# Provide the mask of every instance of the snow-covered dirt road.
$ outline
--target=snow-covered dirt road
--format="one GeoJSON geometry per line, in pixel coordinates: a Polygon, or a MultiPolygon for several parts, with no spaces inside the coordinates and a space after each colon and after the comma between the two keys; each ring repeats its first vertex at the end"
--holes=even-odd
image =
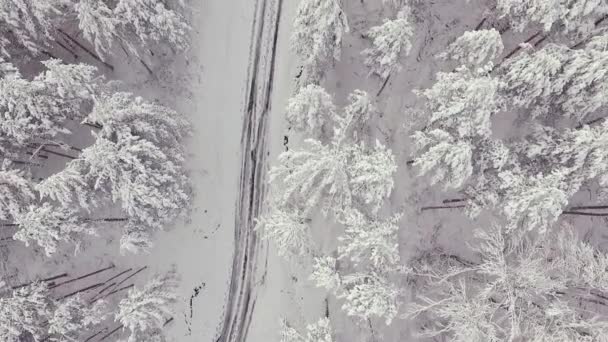
{"type": "Polygon", "coordinates": [[[252,29],[252,44],[250,50],[250,61],[244,107],[245,115],[241,140],[242,162],[238,201],[236,207],[235,234],[235,244],[230,289],[222,331],[218,338],[219,342],[230,342],[245,341],[256,302],[256,287],[263,279],[266,266],[263,261],[266,249],[254,230],[255,220],[259,215],[263,204],[266,182],[265,178],[267,154],[268,125],[273,85],[278,30],[283,0],[256,0],[256,13],[252,29]]]}

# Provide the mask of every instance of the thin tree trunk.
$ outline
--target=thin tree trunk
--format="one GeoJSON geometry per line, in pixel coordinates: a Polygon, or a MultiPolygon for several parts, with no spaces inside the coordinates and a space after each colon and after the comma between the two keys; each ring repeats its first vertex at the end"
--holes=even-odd
{"type": "Polygon", "coordinates": [[[100,218],[98,219],[87,219],[84,221],[89,222],[125,222],[129,220],[129,218],[100,218]]]}
{"type": "MultiPolygon", "coordinates": [[[[517,44],[519,45],[513,49],[503,60],[503,61],[509,59],[519,51],[522,49],[521,44],[517,44]]],[[[524,41],[524,43],[528,43],[537,37],[542,33],[542,31],[538,31],[527,39],[527,40],[524,41]]],[[[502,62],[497,65],[497,66],[501,64],[502,62]]]]}
{"type": "MultiPolygon", "coordinates": [[[[130,279],[147,268],[149,266],[144,266],[137,270],[129,276],[124,279],[116,284],[113,288],[117,288],[128,280],[130,279]]],[[[106,295],[97,299],[101,299],[106,297],[110,294],[106,294],[106,295]]]]}
{"type": "MultiPolygon", "coordinates": [[[[90,299],[89,303],[92,303],[99,299],[98,297],[110,288],[117,284],[115,283],[117,282],[113,282],[108,285],[102,289],[95,295],[90,299]]],[[[131,271],[132,269],[133,268],[128,268],[130,269],[125,270],[110,278],[105,281],[104,284],[106,284],[115,279],[126,273],[131,271]]]]}
{"type": "Polygon", "coordinates": [[[57,152],[49,150],[42,148],[41,151],[54,155],[63,157],[69,159],[74,160],[79,158],[70,155],[59,152],[57,152]]]}
{"type": "Polygon", "coordinates": [[[129,289],[135,286],[133,285],[135,284],[132,284],[125,286],[112,291],[108,293],[102,297],[95,300],[97,300],[103,298],[105,299],[106,298],[114,294],[124,290],[129,289]]]}
{"type": "Polygon", "coordinates": [[[486,22],[487,18],[484,17],[478,24],[475,28],[474,30],[477,31],[479,31],[485,22],[486,22]]]}
{"type": "Polygon", "coordinates": [[[413,165],[415,162],[415,160],[414,159],[406,161],[406,165],[413,165]]]}
{"type": "Polygon", "coordinates": [[[81,124],[83,124],[83,125],[91,127],[97,129],[101,129],[104,127],[102,126],[101,125],[87,122],[85,122],[81,124]]]}
{"type": "Polygon", "coordinates": [[[548,35],[544,35],[542,38],[535,43],[534,44],[534,45],[532,46],[537,47],[545,41],[548,37],[548,35]]]}
{"type": "Polygon", "coordinates": [[[49,288],[55,288],[80,280],[84,279],[89,277],[103,272],[110,269],[114,268],[115,267],[114,263],[109,266],[98,270],[70,280],[57,284],[49,288]]]}
{"type": "Polygon", "coordinates": [[[421,211],[433,210],[450,209],[458,209],[467,207],[464,205],[458,205],[456,206],[431,206],[423,207],[422,206],[421,211]]]}
{"type": "Polygon", "coordinates": [[[78,59],[79,57],[75,52],[66,46],[58,40],[53,41],[59,46],[65,50],[72,55],[74,59],[78,59]]]}
{"type": "Polygon", "coordinates": [[[99,283],[92,285],[79,290],[75,291],[64,296],[60,298],[59,299],[59,300],[63,300],[67,298],[71,297],[77,294],[91,290],[99,287],[103,285],[103,283],[99,283]]]}
{"type": "Polygon", "coordinates": [[[84,51],[86,52],[92,57],[97,60],[112,71],[114,71],[114,66],[104,61],[95,53],[90,50],[78,41],[65,32],[61,29],[57,30],[62,34],[68,39],[75,44],[84,51]]]}
{"type": "Polygon", "coordinates": [[[154,74],[152,70],[143,60],[143,59],[138,57],[138,59],[140,62],[145,68],[149,73],[149,74],[154,76],[154,74]]]}
{"type": "Polygon", "coordinates": [[[562,215],[572,215],[585,216],[604,217],[608,217],[608,213],[590,213],[586,212],[570,211],[564,211],[563,210],[562,215]]]}
{"type": "Polygon", "coordinates": [[[102,337],[99,341],[103,341],[104,340],[122,328],[123,328],[123,326],[122,324],[118,326],[118,327],[111,331],[107,334],[102,337]]]}
{"type": "Polygon", "coordinates": [[[604,209],[608,209],[608,205],[592,205],[590,206],[578,206],[572,207],[567,210],[571,211],[575,211],[588,209],[595,210],[604,209]]]}
{"type": "MultiPolygon", "coordinates": [[[[68,275],[68,273],[63,273],[59,275],[58,275],[43,279],[37,280],[38,281],[45,282],[49,282],[60,278],[67,277],[68,275]]],[[[10,289],[17,289],[28,286],[35,282],[36,281],[32,281],[32,282],[22,284],[15,286],[14,286],[10,289]]]]}
{"type": "Polygon", "coordinates": [[[464,202],[468,201],[468,198],[456,198],[454,199],[446,199],[441,202],[445,204],[453,203],[464,202]]]}
{"type": "Polygon", "coordinates": [[[0,226],[4,228],[7,227],[18,227],[19,225],[20,224],[13,223],[9,223],[7,224],[0,224],[0,226]]]}
{"type": "Polygon", "coordinates": [[[376,96],[378,97],[382,93],[386,86],[389,80],[392,75],[393,74],[389,74],[384,81],[379,91],[378,91],[376,96]]]}
{"type": "Polygon", "coordinates": [[[96,333],[92,335],[85,340],[83,341],[86,342],[87,342],[91,340],[97,336],[108,330],[108,328],[106,327],[96,333]]]}

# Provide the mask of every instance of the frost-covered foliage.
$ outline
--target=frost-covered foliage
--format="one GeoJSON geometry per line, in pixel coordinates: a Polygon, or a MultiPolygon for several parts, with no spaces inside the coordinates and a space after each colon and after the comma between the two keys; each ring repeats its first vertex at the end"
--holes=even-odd
{"type": "Polygon", "coordinates": [[[136,254],[145,253],[149,253],[151,249],[154,245],[152,237],[150,231],[145,229],[145,227],[141,227],[134,225],[132,225],[127,227],[120,239],[120,248],[121,254],[131,253],[136,254]]]}
{"type": "Polygon", "coordinates": [[[420,131],[415,132],[412,137],[417,151],[417,156],[413,164],[419,169],[419,174],[422,175],[432,172],[431,180],[431,184],[443,183],[446,188],[460,188],[473,173],[472,157],[473,155],[473,148],[470,143],[463,141],[459,141],[447,132],[440,129],[435,129],[428,132],[420,131]]]}
{"type": "Polygon", "coordinates": [[[502,54],[504,47],[500,34],[495,28],[485,30],[467,31],[454,42],[448,46],[445,51],[438,55],[439,59],[450,60],[456,61],[460,65],[464,65],[470,68],[483,67],[495,61],[502,54]]]}
{"type": "Polygon", "coordinates": [[[371,264],[375,269],[386,270],[396,267],[400,260],[398,245],[398,227],[397,223],[401,219],[401,215],[396,215],[388,219],[375,218],[368,218],[356,209],[348,209],[341,217],[340,221],[345,227],[345,233],[339,237],[338,255],[339,259],[348,259],[352,261],[356,264],[371,264]]]}
{"type": "Polygon", "coordinates": [[[589,48],[578,50],[572,50],[560,45],[551,44],[537,51],[525,51],[503,65],[501,78],[505,81],[503,90],[514,106],[519,107],[529,108],[533,117],[544,115],[571,117],[579,121],[601,108],[605,108],[608,101],[605,95],[608,91],[605,80],[608,79],[608,51],[589,48]]]}
{"type": "Polygon", "coordinates": [[[4,163],[0,172],[0,220],[10,220],[18,215],[29,203],[35,199],[35,194],[33,188],[33,184],[26,176],[24,171],[10,168],[10,164],[4,163]]]}
{"type": "Polygon", "coordinates": [[[535,229],[541,232],[543,232],[554,224],[565,207],[568,203],[569,194],[564,187],[564,174],[558,170],[546,175],[541,174],[533,175],[528,175],[524,173],[516,173],[509,171],[502,172],[499,176],[501,180],[501,189],[505,191],[501,204],[503,212],[509,223],[510,228],[520,227],[529,230],[535,229]]]}
{"type": "Polygon", "coordinates": [[[606,266],[606,256],[580,240],[572,231],[567,229],[555,235],[515,236],[497,226],[486,232],[479,231],[474,249],[480,259],[480,263],[459,265],[446,268],[431,264],[423,265],[415,272],[425,281],[425,289],[408,313],[415,317],[421,315],[423,320],[431,319],[435,324],[422,326],[422,333],[431,336],[442,335],[454,341],[503,341],[507,340],[544,341],[601,341],[608,328],[608,322],[591,308],[580,306],[581,300],[594,300],[606,283],[601,269],[606,266]]]}
{"type": "Polygon", "coordinates": [[[65,300],[59,303],[52,316],[49,320],[49,326],[48,331],[52,336],[51,341],[78,341],[78,337],[86,330],[98,325],[104,321],[108,314],[107,303],[102,300],[98,300],[91,304],[80,295],[76,295],[65,300]]]}
{"type": "Polygon", "coordinates": [[[324,288],[330,291],[336,291],[341,285],[341,278],[337,270],[337,261],[334,257],[327,256],[315,258],[313,263],[311,277],[310,275],[310,280],[318,287],[324,288]]]}
{"type": "Polygon", "coordinates": [[[369,207],[374,214],[379,210],[383,202],[392,192],[394,185],[394,181],[393,176],[397,170],[397,166],[395,158],[391,150],[389,150],[377,140],[373,149],[366,149],[363,143],[354,146],[351,159],[347,166],[347,170],[349,175],[351,191],[354,197],[361,199],[364,204],[369,207]]]}
{"type": "Polygon", "coordinates": [[[7,55],[25,50],[37,55],[47,45],[47,41],[53,40],[53,29],[60,20],[61,8],[62,2],[57,0],[43,0],[39,1],[21,0],[5,0],[0,3],[0,22],[2,38],[0,38],[0,50],[2,54],[7,55]]]}
{"type": "Polygon", "coordinates": [[[314,244],[311,237],[309,228],[306,217],[302,216],[297,209],[291,208],[280,208],[275,206],[270,212],[259,219],[256,225],[256,230],[261,231],[261,236],[265,239],[273,241],[279,255],[288,259],[296,261],[308,257],[312,254],[314,244]]]}
{"type": "Polygon", "coordinates": [[[376,26],[370,29],[368,35],[372,42],[372,47],[364,50],[362,53],[365,57],[365,63],[370,69],[370,74],[376,74],[382,78],[386,78],[393,72],[398,72],[402,67],[399,61],[402,55],[408,55],[412,47],[411,39],[414,33],[414,28],[410,20],[410,8],[406,6],[398,12],[397,17],[393,20],[386,19],[382,25],[376,26]]]}
{"type": "Polygon", "coordinates": [[[471,70],[465,66],[461,66],[453,72],[438,72],[436,83],[430,88],[417,92],[419,96],[426,100],[426,105],[430,114],[429,124],[447,131],[460,138],[476,136],[491,136],[491,116],[502,109],[503,101],[498,92],[501,85],[500,80],[488,74],[488,67],[471,70]]]}
{"type": "Polygon", "coordinates": [[[12,295],[0,298],[0,340],[8,342],[19,342],[30,336],[36,341],[41,341],[47,330],[46,326],[47,322],[53,315],[53,303],[50,298],[46,284],[41,282],[36,282],[12,291],[12,295]]]}
{"type": "Polygon", "coordinates": [[[348,95],[348,104],[339,115],[335,117],[336,124],[335,133],[335,139],[339,140],[350,139],[357,140],[359,132],[364,130],[364,126],[369,120],[371,118],[375,117],[378,112],[375,102],[367,92],[357,89],[348,95]]]}
{"type": "Polygon", "coordinates": [[[298,207],[306,213],[320,203],[322,211],[326,213],[331,212],[335,213],[351,205],[353,196],[370,205],[375,212],[383,200],[392,192],[393,182],[392,177],[396,169],[395,161],[392,153],[379,143],[374,150],[366,150],[363,145],[354,145],[334,140],[329,146],[313,139],[307,139],[305,149],[300,151],[291,150],[283,153],[279,156],[278,165],[273,167],[270,172],[270,182],[274,184],[280,184],[277,202],[298,207]]]}
{"type": "Polygon", "coordinates": [[[595,20],[608,12],[608,5],[605,1],[599,0],[571,0],[567,1],[561,0],[498,0],[496,10],[503,16],[508,16],[514,28],[519,31],[523,31],[526,27],[532,23],[536,23],[541,24],[545,31],[549,31],[555,25],[559,24],[563,25],[563,30],[568,31],[585,31],[591,28],[595,20]]]}
{"type": "Polygon", "coordinates": [[[328,317],[323,317],[316,322],[311,324],[308,324],[306,328],[305,334],[302,334],[292,327],[288,325],[287,321],[281,319],[281,325],[280,342],[333,342],[331,323],[328,317]]]}
{"type": "Polygon", "coordinates": [[[294,22],[291,38],[291,46],[293,51],[302,59],[304,80],[303,85],[311,83],[318,83],[325,71],[335,60],[339,60],[340,56],[343,35],[350,30],[346,16],[342,9],[340,0],[302,0],[299,5],[294,22]]]}
{"type": "Polygon", "coordinates": [[[59,60],[54,59],[43,62],[47,70],[30,80],[24,78],[17,71],[0,78],[0,111],[2,119],[0,123],[0,134],[22,144],[51,140],[58,135],[71,133],[64,126],[65,120],[80,120],[84,117],[82,113],[83,106],[90,105],[93,93],[95,68],[84,64],[64,64],[59,60]]]}
{"type": "MultiPolygon", "coordinates": [[[[126,298],[122,299],[119,304],[119,312],[116,313],[115,320],[120,322],[123,326],[131,332],[132,337],[141,333],[146,333],[150,331],[161,331],[165,322],[173,313],[171,306],[176,303],[178,298],[175,292],[177,287],[177,280],[175,271],[171,271],[162,276],[157,276],[148,282],[142,289],[134,288],[130,290],[126,298]]],[[[136,341],[132,338],[128,341],[136,341]]]]}
{"type": "Polygon", "coordinates": [[[48,257],[56,253],[61,242],[68,242],[75,243],[78,251],[78,245],[82,235],[87,234],[91,235],[96,233],[95,229],[91,227],[91,222],[78,217],[76,212],[66,207],[57,207],[46,202],[36,206],[31,205],[15,216],[15,223],[19,225],[19,230],[13,235],[14,239],[23,241],[27,245],[34,242],[44,249],[48,257]]]}
{"type": "Polygon", "coordinates": [[[401,291],[396,285],[389,282],[381,275],[372,272],[364,274],[360,273],[352,274],[344,276],[342,282],[343,290],[337,297],[344,299],[344,303],[341,308],[350,316],[354,316],[364,320],[369,319],[373,317],[384,318],[387,325],[397,316],[398,310],[401,303],[400,298],[401,291]]]}
{"type": "Polygon", "coordinates": [[[5,0],[0,3],[0,18],[2,38],[0,42],[0,51],[5,55],[14,55],[23,54],[24,50],[34,55],[39,55],[51,47],[61,33],[57,30],[68,24],[78,28],[99,54],[103,56],[111,53],[114,44],[120,45],[137,55],[145,47],[149,48],[153,44],[163,43],[182,51],[189,46],[188,36],[190,28],[180,13],[171,9],[162,0],[121,0],[117,1],[103,0],[96,1],[90,0],[75,1],[55,0],[32,1],[28,0],[5,0]]]}
{"type": "Polygon", "coordinates": [[[310,84],[299,89],[297,94],[289,99],[286,111],[287,120],[291,127],[299,131],[303,131],[311,135],[318,135],[326,122],[335,118],[337,110],[332,97],[323,87],[314,84],[310,84]]]}

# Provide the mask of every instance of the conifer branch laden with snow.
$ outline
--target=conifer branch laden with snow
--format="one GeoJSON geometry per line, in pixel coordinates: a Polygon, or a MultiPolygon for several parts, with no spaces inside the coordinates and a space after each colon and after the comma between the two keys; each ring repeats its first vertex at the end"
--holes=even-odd
{"type": "Polygon", "coordinates": [[[141,289],[135,288],[131,289],[126,298],[122,299],[119,304],[119,312],[116,313],[115,320],[121,323],[124,327],[130,331],[132,337],[129,341],[137,341],[133,337],[152,332],[160,332],[166,320],[174,314],[171,306],[176,303],[178,298],[175,292],[178,286],[177,277],[174,270],[173,270],[162,276],[157,276],[152,279],[141,289]]]}
{"type": "Polygon", "coordinates": [[[410,21],[410,7],[404,6],[398,13],[394,20],[390,20],[386,19],[382,25],[376,26],[370,29],[368,35],[372,42],[372,47],[361,51],[365,58],[365,63],[370,69],[370,74],[375,74],[385,80],[391,73],[400,71],[402,67],[399,61],[402,55],[408,55],[412,47],[411,39],[414,34],[414,28],[410,21]]]}
{"type": "Polygon", "coordinates": [[[286,207],[273,206],[270,213],[263,216],[258,221],[255,228],[257,231],[261,231],[262,238],[273,241],[277,249],[278,255],[287,259],[294,261],[299,261],[312,255],[314,250],[314,243],[311,236],[307,218],[300,213],[298,209],[286,207]]]}
{"type": "Polygon", "coordinates": [[[287,121],[291,127],[298,131],[303,131],[310,135],[315,136],[319,135],[327,122],[334,119],[337,114],[336,106],[334,105],[332,96],[322,87],[314,84],[310,84],[300,88],[297,94],[289,99],[286,111],[287,121]]]}
{"type": "Polygon", "coordinates": [[[467,31],[454,42],[448,46],[446,50],[438,55],[439,59],[456,61],[459,66],[462,65],[472,68],[482,67],[494,62],[502,54],[504,47],[500,33],[494,28],[487,30],[467,31]]]}
{"type": "Polygon", "coordinates": [[[315,322],[306,326],[305,334],[299,332],[294,328],[288,325],[287,320],[281,320],[281,325],[282,329],[280,335],[280,342],[334,342],[330,318],[324,317],[315,322]]]}
{"type": "Polygon", "coordinates": [[[350,32],[346,16],[341,7],[341,0],[302,0],[298,7],[291,37],[291,48],[302,59],[303,67],[303,86],[312,83],[318,83],[327,68],[332,65],[333,61],[340,59],[342,40],[345,33],[350,32]]]}

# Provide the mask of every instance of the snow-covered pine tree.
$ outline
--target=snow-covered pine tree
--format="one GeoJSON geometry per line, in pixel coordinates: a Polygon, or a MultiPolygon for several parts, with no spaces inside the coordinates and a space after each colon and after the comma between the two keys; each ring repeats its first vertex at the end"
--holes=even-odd
{"type": "Polygon", "coordinates": [[[135,223],[130,222],[127,226],[123,233],[120,240],[120,250],[121,254],[131,253],[136,254],[145,253],[149,253],[154,244],[151,233],[146,227],[142,227],[135,223]]]}
{"type": "Polygon", "coordinates": [[[410,20],[410,7],[404,6],[397,14],[396,18],[392,20],[386,19],[382,25],[372,27],[368,33],[369,38],[372,40],[372,47],[361,51],[365,58],[365,63],[370,69],[370,74],[375,74],[385,80],[391,73],[400,71],[402,66],[399,61],[402,55],[408,55],[412,47],[411,39],[414,33],[414,28],[410,20]]]}
{"type": "Polygon", "coordinates": [[[176,303],[177,299],[176,290],[178,285],[176,271],[172,270],[163,275],[157,276],[150,280],[142,289],[134,288],[130,290],[126,298],[122,299],[119,304],[119,312],[116,313],[115,320],[120,322],[124,327],[130,330],[132,335],[156,330],[161,331],[166,320],[174,314],[171,306],[176,303]]]}
{"type": "Polygon", "coordinates": [[[440,129],[434,129],[427,132],[421,131],[415,132],[412,136],[416,149],[416,157],[413,165],[418,168],[420,176],[432,172],[430,184],[443,183],[445,188],[460,188],[469,178],[473,173],[473,169],[472,160],[474,147],[468,141],[458,140],[449,133],[440,129]]]}
{"type": "Polygon", "coordinates": [[[397,170],[397,166],[395,158],[391,150],[389,150],[377,140],[373,149],[366,149],[363,143],[354,146],[350,161],[347,166],[347,170],[350,180],[351,192],[353,196],[361,201],[365,206],[369,206],[371,212],[375,214],[381,207],[383,203],[391,194],[394,186],[394,181],[393,177],[397,170]]]}
{"type": "Polygon", "coordinates": [[[51,341],[78,341],[82,334],[89,329],[98,325],[104,321],[108,315],[107,303],[102,300],[98,300],[91,304],[80,295],[77,295],[58,302],[53,314],[49,321],[48,331],[51,341]]]}
{"type": "Polygon", "coordinates": [[[0,78],[0,107],[2,114],[0,129],[2,136],[12,139],[20,144],[50,142],[60,134],[69,134],[70,132],[64,125],[66,120],[81,120],[85,117],[82,112],[85,107],[91,104],[95,86],[94,75],[96,68],[83,64],[63,64],[58,60],[53,59],[42,62],[47,69],[32,80],[25,79],[17,72],[11,73],[0,78]]]}
{"type": "Polygon", "coordinates": [[[307,223],[307,218],[300,213],[298,209],[294,208],[283,208],[277,205],[271,206],[271,211],[260,218],[256,225],[255,230],[261,232],[262,238],[272,241],[277,249],[278,255],[293,261],[302,261],[302,258],[307,258],[312,255],[314,246],[310,232],[310,228],[307,223]]]}
{"type": "Polygon", "coordinates": [[[353,316],[365,320],[369,319],[373,317],[383,318],[388,326],[396,316],[401,304],[401,291],[396,285],[391,283],[382,275],[375,272],[357,273],[343,276],[342,281],[342,288],[337,297],[345,300],[342,308],[349,316],[353,316]]]}
{"type": "Polygon", "coordinates": [[[286,110],[287,121],[291,127],[298,131],[303,131],[310,135],[317,136],[322,133],[322,129],[325,123],[335,118],[337,110],[332,97],[323,87],[315,84],[309,84],[300,88],[297,94],[288,100],[288,104],[286,110]]]}
{"type": "Polygon", "coordinates": [[[343,35],[350,30],[346,16],[341,7],[341,0],[303,0],[299,4],[293,26],[291,41],[292,50],[302,59],[303,66],[302,85],[313,83],[318,83],[325,71],[335,60],[339,60],[340,56],[343,35]]]}
{"type": "Polygon", "coordinates": [[[372,119],[378,112],[375,102],[367,92],[357,89],[355,89],[348,97],[348,105],[344,107],[342,112],[338,114],[335,118],[336,125],[333,139],[339,142],[352,140],[355,141],[364,138],[359,136],[360,132],[365,132],[365,126],[371,117],[372,119]]]}
{"type": "Polygon", "coordinates": [[[92,44],[95,50],[102,58],[110,53],[115,40],[120,39],[120,24],[119,20],[114,14],[113,10],[105,1],[95,0],[80,0],[73,3],[78,23],[78,27],[82,33],[84,38],[92,44]]]}
{"type": "Polygon", "coordinates": [[[351,205],[352,199],[347,171],[349,150],[335,143],[328,146],[314,139],[307,139],[302,150],[292,150],[281,153],[278,158],[278,163],[269,172],[270,183],[278,186],[277,193],[277,202],[282,205],[288,205],[300,207],[304,216],[320,202],[322,210],[325,214],[336,211],[351,205]]]}
{"type": "Polygon", "coordinates": [[[448,46],[446,50],[438,55],[439,59],[456,61],[458,65],[464,65],[470,68],[482,67],[494,62],[502,54],[504,47],[500,33],[495,28],[485,30],[467,31],[448,46]]]}
{"type": "Polygon", "coordinates": [[[375,217],[368,218],[356,209],[347,209],[343,215],[341,215],[340,222],[345,226],[345,230],[344,234],[338,237],[340,243],[338,247],[338,259],[350,259],[356,264],[371,265],[375,269],[386,271],[392,269],[399,263],[400,259],[398,247],[398,238],[397,234],[399,228],[397,224],[402,215],[395,215],[387,219],[383,219],[375,217]]]}
{"type": "Polygon", "coordinates": [[[568,1],[556,0],[498,0],[496,9],[501,16],[508,16],[513,27],[518,31],[522,31],[529,25],[533,23],[541,24],[544,30],[548,31],[558,24],[560,25],[559,29],[566,31],[575,31],[583,32],[587,31],[593,27],[594,21],[608,13],[608,5],[605,1],[572,0],[568,1]]]}
{"type": "Polygon", "coordinates": [[[552,173],[531,175],[524,172],[503,171],[497,176],[500,178],[502,195],[500,203],[502,212],[506,217],[510,229],[521,228],[527,230],[536,230],[543,233],[555,223],[568,203],[569,198],[572,194],[568,192],[564,171],[555,169],[552,173]]]}
{"type": "Polygon", "coordinates": [[[60,19],[62,1],[58,0],[42,0],[38,1],[22,0],[5,0],[0,3],[0,18],[2,38],[0,41],[0,50],[4,55],[8,56],[12,54],[17,55],[23,54],[24,50],[36,55],[40,54],[49,45],[50,41],[54,40],[54,27],[59,23],[60,19]]]}
{"type": "Polygon", "coordinates": [[[12,291],[11,295],[0,298],[0,340],[8,342],[18,342],[31,339],[35,341],[41,341],[47,331],[47,324],[53,313],[54,305],[49,293],[47,285],[42,282],[35,282],[28,285],[12,291]]]}
{"type": "Polygon", "coordinates": [[[603,49],[597,49],[595,44],[579,50],[572,50],[562,45],[550,44],[542,49],[533,52],[527,50],[506,62],[501,68],[501,78],[504,82],[503,92],[511,99],[514,106],[519,107],[529,108],[533,117],[544,115],[551,115],[555,117],[565,116],[581,121],[587,116],[606,106],[608,101],[604,95],[606,91],[605,81],[608,77],[608,53],[603,49]]]}
{"type": "MultiPolygon", "coordinates": [[[[96,140],[93,145],[83,150],[78,159],[69,162],[63,172],[67,172],[75,175],[80,174],[81,178],[87,185],[88,192],[108,193],[114,202],[120,205],[129,217],[151,227],[161,227],[163,223],[169,222],[180,216],[187,209],[189,201],[189,180],[182,167],[173,161],[174,156],[169,156],[153,143],[130,134],[128,127],[124,127],[119,134],[115,134],[109,137],[103,136],[103,132],[94,133],[96,140]]],[[[47,187],[46,191],[60,191],[64,188],[75,189],[71,184],[64,185],[58,184],[47,187]]],[[[76,184],[76,179],[65,177],[56,181],[67,180],[76,184]]],[[[55,197],[66,197],[58,193],[55,197]]]]}
{"type": "MultiPolygon", "coordinates": [[[[113,11],[117,21],[119,23],[121,32],[120,36],[124,37],[123,42],[130,42],[134,40],[138,40],[138,46],[149,48],[152,44],[169,43],[171,47],[180,50],[185,50],[189,45],[189,39],[190,27],[179,13],[168,8],[166,3],[161,0],[119,0],[116,5],[113,11]]],[[[137,54],[137,48],[132,48],[132,51],[137,54]]]]}
{"type": "Polygon", "coordinates": [[[280,342],[333,342],[331,323],[328,317],[322,317],[316,323],[308,324],[304,333],[299,332],[288,324],[286,320],[281,320],[281,327],[282,327],[280,335],[281,337],[280,342]]]}
{"type": "Polygon", "coordinates": [[[86,234],[93,235],[97,232],[91,225],[91,221],[83,219],[78,217],[76,212],[66,207],[55,206],[45,202],[40,205],[31,205],[26,209],[18,213],[14,218],[15,222],[19,226],[19,230],[13,236],[14,239],[23,241],[28,247],[30,243],[34,242],[44,249],[47,257],[57,252],[58,247],[61,242],[69,242],[75,244],[77,251],[82,235],[86,234]]]}

